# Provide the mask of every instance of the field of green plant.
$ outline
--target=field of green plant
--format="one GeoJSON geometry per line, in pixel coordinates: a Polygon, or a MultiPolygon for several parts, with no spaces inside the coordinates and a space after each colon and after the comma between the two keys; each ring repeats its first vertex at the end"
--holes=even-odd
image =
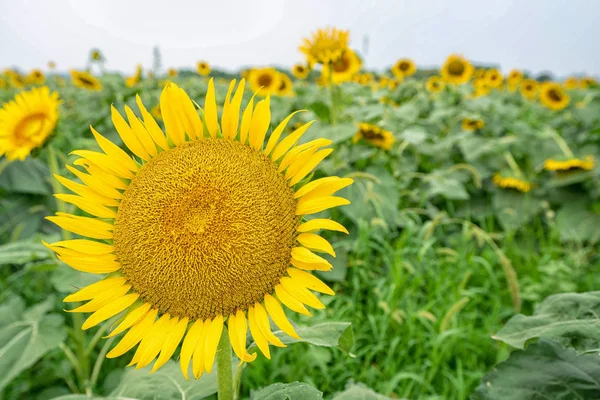
{"type": "MultiPolygon", "coordinates": [[[[334,150],[315,170],[314,178],[334,175],[355,180],[338,193],[352,203],[318,215],[339,221],[350,233],[327,231],[323,235],[332,245],[337,257],[324,256],[334,267],[332,271],[315,273],[334,290],[336,296],[318,296],[327,308],[313,311],[311,317],[294,313],[290,318],[303,340],[283,348],[271,347],[271,360],[259,353],[257,359],[236,369],[233,379],[240,379],[240,398],[269,399],[489,399],[600,399],[600,291],[600,257],[600,167],[600,87],[589,78],[554,84],[534,76],[506,77],[474,68],[466,83],[454,83],[437,70],[407,73],[355,71],[338,81],[333,77],[313,70],[305,77],[295,71],[252,69],[243,73],[251,84],[270,95],[271,126],[266,139],[286,116],[299,109],[282,134],[283,138],[304,123],[315,120],[299,143],[321,138],[329,139],[334,150]],[[278,82],[276,90],[268,90],[270,83],[260,73],[278,82]],[[524,88],[534,81],[534,90],[524,88]]],[[[111,104],[122,113],[126,104],[137,113],[136,94],[163,128],[159,97],[167,81],[175,82],[203,109],[210,77],[214,77],[217,105],[224,103],[230,80],[241,78],[218,71],[139,71],[133,78],[114,73],[94,73],[92,86],[86,86],[87,77],[50,72],[37,77],[8,70],[0,86],[0,105],[7,104],[20,92],[44,85],[60,99],[55,127],[45,140],[22,157],[10,157],[6,116],[0,116],[0,196],[0,399],[186,399],[217,398],[216,371],[186,381],[179,368],[179,351],[158,372],[127,366],[134,350],[122,357],[105,358],[116,338],[104,339],[119,317],[87,330],[80,329],[87,315],[64,312],[75,307],[62,299],[101,277],[72,269],[43,244],[70,238],[47,218],[57,212],[86,213],[52,195],[69,192],[52,175],[75,177],[65,167],[77,158],[70,153],[77,149],[99,150],[89,125],[122,148],[126,148],[111,121],[111,104]]],[[[242,110],[257,89],[247,88],[243,97],[242,110]]],[[[257,350],[249,336],[248,347],[257,350]]]]}

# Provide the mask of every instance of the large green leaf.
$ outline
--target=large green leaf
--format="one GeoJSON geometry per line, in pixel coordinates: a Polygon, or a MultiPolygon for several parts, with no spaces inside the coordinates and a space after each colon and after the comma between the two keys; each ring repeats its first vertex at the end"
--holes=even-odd
{"type": "Polygon", "coordinates": [[[280,331],[273,332],[280,338],[283,343],[287,344],[303,342],[318,346],[329,347],[336,347],[344,352],[349,354],[354,344],[354,336],[351,323],[347,322],[327,322],[308,327],[302,327],[295,329],[301,339],[299,340],[291,337],[280,331]]]}
{"type": "Polygon", "coordinates": [[[600,359],[597,354],[577,355],[575,351],[561,347],[558,343],[544,340],[530,346],[524,351],[516,351],[512,353],[508,360],[496,366],[493,372],[484,377],[483,381],[474,394],[473,400],[545,400],[600,399],[600,359]]]}
{"type": "Polygon", "coordinates": [[[0,265],[7,264],[24,264],[33,261],[42,260],[50,258],[50,251],[39,242],[22,241],[0,245],[0,265]]]}
{"type": "MultiPolygon", "coordinates": [[[[546,298],[537,308],[532,316],[527,316],[520,314],[513,316],[499,332],[493,336],[494,339],[502,341],[514,347],[523,349],[528,340],[540,338],[573,338],[573,345],[586,347],[586,343],[600,341],[600,291],[596,292],[558,294],[546,298]]],[[[587,350],[585,347],[580,350],[587,350]]]]}
{"type": "Polygon", "coordinates": [[[257,391],[251,395],[251,400],[315,400],[323,398],[323,394],[315,388],[306,383],[298,382],[287,383],[289,384],[280,383],[276,383],[257,391]]]}
{"type": "Polygon", "coordinates": [[[16,161],[12,162],[4,169],[0,175],[0,188],[1,188],[13,193],[44,194],[51,194],[51,186],[49,183],[49,178],[50,174],[48,169],[44,163],[37,159],[29,157],[22,161],[16,161]]]}
{"type": "Polygon", "coordinates": [[[556,221],[560,236],[563,241],[568,241],[583,242],[587,241],[594,243],[600,241],[600,216],[590,210],[589,204],[584,200],[574,202],[565,204],[556,214],[556,221]]]}
{"type": "Polygon", "coordinates": [[[493,206],[496,211],[498,219],[503,228],[508,231],[513,231],[518,229],[527,223],[542,210],[542,202],[529,193],[525,194],[510,190],[503,189],[499,189],[495,192],[492,200],[493,206]]]}
{"type": "Polygon", "coordinates": [[[391,400],[391,398],[377,393],[373,390],[363,385],[359,384],[355,384],[350,386],[344,391],[337,394],[333,397],[333,400],[391,400]]]}

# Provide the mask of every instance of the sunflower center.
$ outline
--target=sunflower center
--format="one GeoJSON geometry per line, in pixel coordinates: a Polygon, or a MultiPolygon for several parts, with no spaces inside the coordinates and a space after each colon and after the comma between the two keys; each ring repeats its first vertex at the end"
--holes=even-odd
{"type": "Polygon", "coordinates": [[[128,187],[120,204],[114,226],[114,248],[122,271],[142,300],[158,308],[160,312],[195,319],[213,318],[218,315],[228,315],[239,309],[245,310],[271,292],[290,264],[291,252],[296,236],[295,229],[298,222],[294,193],[271,160],[249,147],[230,140],[204,138],[163,152],[143,166],[128,187]]]}
{"type": "Polygon", "coordinates": [[[348,70],[350,66],[350,61],[349,57],[345,56],[341,56],[338,60],[334,62],[332,66],[334,71],[337,72],[344,72],[348,70]]]}
{"type": "Polygon", "coordinates": [[[32,142],[36,142],[35,141],[36,136],[42,132],[47,118],[46,114],[42,113],[37,113],[28,115],[21,120],[17,125],[15,129],[15,136],[17,140],[20,144],[24,144],[32,142]]]}
{"type": "Polygon", "coordinates": [[[364,139],[371,140],[380,140],[384,139],[384,137],[382,133],[374,131],[375,130],[366,130],[361,132],[364,139]]]}
{"type": "Polygon", "coordinates": [[[285,90],[287,88],[287,84],[285,80],[282,80],[278,89],[281,91],[285,90]]]}
{"type": "Polygon", "coordinates": [[[93,86],[96,84],[92,80],[87,78],[88,77],[83,76],[79,76],[79,81],[82,83],[87,86],[93,86]]]}
{"type": "Polygon", "coordinates": [[[403,71],[407,71],[408,70],[410,66],[409,63],[405,62],[400,62],[399,67],[399,69],[403,71]]]}
{"type": "Polygon", "coordinates": [[[261,74],[258,78],[257,80],[260,87],[261,86],[267,88],[271,85],[273,81],[273,77],[269,74],[261,74]]]}
{"type": "Polygon", "coordinates": [[[560,93],[554,89],[550,89],[548,92],[548,96],[552,101],[556,102],[560,102],[562,99],[562,97],[560,93]]]}
{"type": "Polygon", "coordinates": [[[448,65],[448,70],[451,75],[461,75],[463,74],[465,70],[465,66],[461,61],[455,60],[448,65]]]}

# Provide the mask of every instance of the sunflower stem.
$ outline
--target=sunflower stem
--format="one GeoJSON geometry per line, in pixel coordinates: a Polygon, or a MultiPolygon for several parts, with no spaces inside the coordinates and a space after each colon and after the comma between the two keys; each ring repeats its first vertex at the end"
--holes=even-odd
{"type": "Polygon", "coordinates": [[[234,391],[233,396],[233,400],[239,400],[240,394],[239,392],[240,390],[242,374],[245,366],[245,363],[242,361],[237,367],[235,373],[233,381],[233,389],[234,391]]]}
{"type": "Polygon", "coordinates": [[[510,152],[506,151],[504,155],[506,161],[513,172],[517,177],[522,178],[524,176],[516,161],[510,152]]]}
{"type": "Polygon", "coordinates": [[[570,158],[574,158],[574,154],[565,141],[560,135],[558,132],[554,131],[552,135],[553,139],[564,155],[570,158]]]}
{"type": "Polygon", "coordinates": [[[330,110],[330,118],[332,126],[337,124],[337,103],[335,93],[335,85],[333,81],[333,66],[330,62],[327,65],[329,81],[328,83],[330,98],[331,105],[330,110]]]}
{"type": "Polygon", "coordinates": [[[226,327],[224,327],[222,333],[218,346],[216,355],[217,361],[218,400],[233,400],[233,395],[234,391],[233,386],[232,361],[232,350],[226,327]]]}
{"type": "Polygon", "coordinates": [[[105,341],[105,342],[99,353],[93,368],[91,376],[89,382],[89,389],[92,393],[98,379],[101,368],[109,349],[114,341],[118,336],[114,336],[105,341]]]}

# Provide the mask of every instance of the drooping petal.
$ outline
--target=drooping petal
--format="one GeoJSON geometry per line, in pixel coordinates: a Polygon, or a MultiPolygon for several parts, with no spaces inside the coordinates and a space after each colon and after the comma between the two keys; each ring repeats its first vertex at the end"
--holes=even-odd
{"type": "Polygon", "coordinates": [[[308,316],[312,315],[300,301],[299,301],[290,294],[287,291],[281,284],[275,286],[275,292],[279,301],[291,310],[308,316]]]}
{"type": "Polygon", "coordinates": [[[255,317],[258,327],[269,342],[270,343],[278,347],[286,347],[285,343],[282,343],[280,339],[272,333],[270,326],[270,322],[267,313],[263,307],[259,302],[254,305],[254,311],[255,317]]]}
{"type": "Polygon", "coordinates": [[[203,329],[204,323],[202,320],[197,320],[191,327],[184,338],[180,354],[180,364],[181,370],[186,380],[189,379],[188,374],[190,361],[195,350],[201,335],[203,329]]]}
{"type": "Polygon", "coordinates": [[[256,358],[256,353],[250,354],[248,353],[246,348],[247,322],[243,311],[238,309],[236,313],[231,314],[228,319],[228,332],[231,344],[234,351],[237,356],[241,361],[250,362],[254,361],[256,358]]]}
{"type": "Polygon", "coordinates": [[[296,339],[300,339],[294,328],[287,318],[283,309],[277,300],[272,296],[267,293],[264,297],[264,301],[266,309],[272,319],[277,326],[284,332],[288,335],[296,339]]]}
{"type": "Polygon", "coordinates": [[[313,308],[320,309],[324,309],[325,307],[316,296],[305,288],[300,285],[296,284],[293,279],[286,277],[280,278],[280,283],[287,292],[298,300],[307,305],[313,308]]]}
{"type": "Polygon", "coordinates": [[[287,271],[291,278],[298,282],[303,286],[309,289],[317,291],[326,294],[331,295],[335,295],[335,292],[324,283],[320,279],[313,275],[304,271],[294,268],[288,268],[287,271]]]}
{"type": "Polygon", "coordinates": [[[202,326],[199,333],[199,337],[193,352],[192,367],[193,374],[196,380],[204,373],[205,369],[204,361],[205,357],[205,345],[207,332],[211,321],[207,319],[202,326]]]}
{"type": "Polygon", "coordinates": [[[267,359],[270,359],[270,355],[269,344],[267,339],[264,335],[259,326],[256,320],[255,311],[252,305],[248,310],[248,321],[250,329],[251,334],[256,344],[259,349],[267,359]]]}
{"type": "Polygon", "coordinates": [[[131,327],[121,340],[106,356],[108,358],[114,358],[122,355],[131,349],[140,342],[150,327],[154,324],[158,311],[157,309],[153,309],[131,327]]]}
{"type": "Polygon", "coordinates": [[[152,372],[154,372],[167,362],[171,357],[177,348],[183,337],[187,328],[189,319],[185,317],[179,321],[168,334],[162,346],[160,354],[157,360],[152,369],[152,372]]]}
{"type": "Polygon", "coordinates": [[[207,333],[205,341],[205,346],[204,350],[205,354],[204,367],[207,373],[211,373],[214,362],[217,349],[221,336],[223,328],[223,316],[218,314],[211,322],[207,329],[207,333]]]}
{"type": "Polygon", "coordinates": [[[132,326],[142,319],[150,310],[152,304],[144,303],[138,307],[128,312],[126,315],[116,328],[109,333],[105,338],[108,338],[116,335],[124,331],[132,326]]]}

